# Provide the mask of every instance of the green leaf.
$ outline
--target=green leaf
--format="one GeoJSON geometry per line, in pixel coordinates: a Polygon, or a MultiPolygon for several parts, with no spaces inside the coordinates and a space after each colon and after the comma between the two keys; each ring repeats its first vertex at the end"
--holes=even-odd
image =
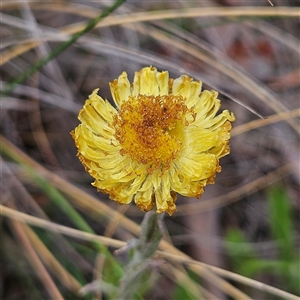
{"type": "Polygon", "coordinates": [[[291,213],[291,206],[284,188],[280,186],[276,186],[269,191],[269,207],[271,228],[272,234],[275,239],[279,241],[279,245],[280,249],[279,256],[280,259],[290,261],[293,259],[294,253],[293,235],[291,213]]]}
{"type": "Polygon", "coordinates": [[[226,240],[226,246],[228,250],[232,256],[241,256],[249,258],[254,258],[255,256],[255,252],[251,244],[252,243],[247,242],[242,231],[234,228],[232,228],[227,231],[225,238],[226,240]]]}

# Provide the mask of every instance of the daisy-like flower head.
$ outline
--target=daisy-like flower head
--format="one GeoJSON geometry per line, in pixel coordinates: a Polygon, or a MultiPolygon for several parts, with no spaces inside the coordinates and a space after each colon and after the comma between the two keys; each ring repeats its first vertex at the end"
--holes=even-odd
{"type": "Polygon", "coordinates": [[[169,78],[168,72],[159,72],[153,67],[146,67],[135,73],[132,85],[128,79],[125,71],[119,77],[110,83],[111,92],[116,108],[97,94],[98,89],[94,90],[80,112],[78,117],[81,123],[71,134],[75,141],[78,151],[78,156],[85,168],[95,180],[92,184],[103,192],[109,194],[110,198],[120,204],[127,204],[133,201],[142,211],[148,211],[155,207],[158,213],[166,212],[171,216],[176,210],[175,201],[178,193],[184,196],[200,198],[206,184],[214,184],[216,172],[220,172],[219,159],[230,152],[229,143],[231,122],[235,120],[234,115],[225,110],[217,116],[221,101],[217,99],[218,93],[214,91],[201,90],[201,82],[184,75],[174,80],[169,78]]]}

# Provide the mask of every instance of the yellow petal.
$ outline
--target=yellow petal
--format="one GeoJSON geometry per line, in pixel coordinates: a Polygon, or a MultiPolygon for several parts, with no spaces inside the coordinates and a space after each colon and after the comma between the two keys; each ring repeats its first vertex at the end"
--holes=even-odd
{"type": "Polygon", "coordinates": [[[157,213],[166,212],[170,215],[172,215],[176,210],[176,206],[175,204],[176,198],[175,194],[171,195],[171,184],[169,176],[169,172],[165,172],[161,177],[161,179],[159,187],[155,190],[155,195],[156,209],[157,213]]]}
{"type": "Polygon", "coordinates": [[[127,100],[131,94],[131,90],[130,83],[127,77],[127,73],[125,72],[123,72],[119,77],[119,78],[114,80],[114,81],[109,84],[110,86],[111,93],[114,101],[119,108],[121,106],[123,102],[127,100]]]}
{"type": "Polygon", "coordinates": [[[220,100],[217,99],[218,93],[214,91],[208,91],[206,90],[201,93],[199,100],[195,105],[196,119],[197,122],[202,122],[197,124],[202,124],[205,120],[214,118],[220,107],[220,100]]]}
{"type": "Polygon", "coordinates": [[[153,67],[147,67],[140,70],[141,71],[135,73],[132,91],[132,96],[136,96],[140,94],[145,95],[155,95],[153,96],[162,95],[167,95],[168,93],[168,72],[157,72],[157,69],[153,67]]]}
{"type": "Polygon", "coordinates": [[[74,132],[74,136],[78,145],[78,147],[85,147],[97,148],[102,151],[103,155],[107,155],[109,151],[110,152],[118,152],[120,148],[119,146],[112,145],[112,141],[115,141],[114,135],[108,134],[105,136],[98,135],[94,133],[88,128],[86,124],[81,124],[76,128],[74,132]]]}
{"type": "Polygon", "coordinates": [[[149,211],[154,207],[155,203],[153,195],[153,186],[151,178],[151,176],[148,176],[145,180],[142,186],[137,192],[135,196],[134,202],[141,210],[145,211],[149,211]]]}
{"type": "Polygon", "coordinates": [[[184,177],[182,173],[176,168],[171,168],[170,171],[170,179],[171,189],[176,192],[184,196],[189,197],[195,197],[199,198],[200,196],[204,191],[203,187],[205,186],[205,182],[199,181],[192,181],[188,178],[184,177]]]}
{"type": "Polygon", "coordinates": [[[218,136],[219,138],[219,136],[217,131],[212,131],[208,129],[199,128],[198,126],[189,126],[186,131],[187,145],[189,146],[184,149],[183,155],[187,155],[190,153],[196,153],[205,152],[211,149],[219,144],[218,136]]]}
{"type": "Polygon", "coordinates": [[[193,79],[188,76],[184,75],[183,75],[179,78],[174,80],[172,88],[172,93],[175,95],[180,95],[186,98],[186,104],[189,108],[196,104],[199,100],[199,96],[201,91],[202,85],[202,83],[193,81],[193,79]]]}
{"type": "Polygon", "coordinates": [[[188,178],[192,181],[204,180],[211,177],[215,173],[219,170],[218,160],[214,154],[201,153],[197,154],[192,153],[189,157],[181,157],[180,160],[177,160],[177,164],[181,174],[186,178],[188,178]]]}
{"type": "Polygon", "coordinates": [[[168,90],[169,90],[168,86],[169,76],[168,72],[164,71],[166,72],[157,72],[156,75],[157,83],[159,91],[159,95],[163,96],[164,95],[168,95],[168,90]]]}
{"type": "Polygon", "coordinates": [[[83,109],[79,113],[78,119],[84,124],[92,131],[97,134],[99,134],[107,138],[109,138],[114,134],[114,130],[111,124],[113,120],[113,115],[117,113],[115,109],[111,105],[109,102],[104,100],[100,97],[97,94],[98,89],[93,91],[93,92],[85,103],[83,109]]]}

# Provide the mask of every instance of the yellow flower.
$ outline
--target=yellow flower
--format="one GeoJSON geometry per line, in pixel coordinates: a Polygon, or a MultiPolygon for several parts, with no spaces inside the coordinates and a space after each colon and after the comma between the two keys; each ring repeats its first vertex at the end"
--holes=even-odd
{"type": "Polygon", "coordinates": [[[230,152],[229,143],[231,123],[236,118],[226,110],[216,116],[221,104],[217,92],[205,90],[201,92],[201,83],[185,75],[174,80],[169,78],[168,72],[159,72],[153,67],[146,67],[135,73],[134,80],[131,85],[124,71],[119,78],[110,83],[111,92],[116,108],[97,94],[98,90],[94,90],[78,115],[81,124],[71,132],[77,146],[79,159],[89,173],[95,180],[93,185],[103,192],[109,194],[110,198],[120,204],[127,204],[133,201],[142,211],[149,211],[155,206],[158,213],[165,212],[171,215],[176,211],[175,201],[178,193],[184,196],[200,198],[206,184],[214,184],[216,172],[220,172],[219,159],[230,152]]]}

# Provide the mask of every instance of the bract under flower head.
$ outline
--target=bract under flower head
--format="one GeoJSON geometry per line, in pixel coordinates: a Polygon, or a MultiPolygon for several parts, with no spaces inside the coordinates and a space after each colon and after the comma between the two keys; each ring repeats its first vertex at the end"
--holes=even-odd
{"type": "Polygon", "coordinates": [[[220,105],[217,92],[213,91],[201,91],[201,82],[194,81],[189,77],[184,75],[174,80],[169,78],[168,72],[159,72],[153,67],[146,67],[135,73],[134,80],[131,85],[125,72],[110,84],[111,93],[117,108],[115,109],[108,101],[103,99],[97,94],[98,90],[94,91],[86,102],[79,114],[80,125],[71,132],[77,146],[79,158],[91,176],[95,178],[93,185],[103,192],[109,194],[111,199],[121,204],[128,204],[133,200],[142,211],[149,211],[155,206],[158,213],[167,212],[171,215],[176,211],[176,193],[190,197],[200,197],[206,185],[214,183],[216,172],[220,172],[219,159],[230,152],[229,143],[231,123],[236,118],[226,110],[217,116],[220,105]]]}

